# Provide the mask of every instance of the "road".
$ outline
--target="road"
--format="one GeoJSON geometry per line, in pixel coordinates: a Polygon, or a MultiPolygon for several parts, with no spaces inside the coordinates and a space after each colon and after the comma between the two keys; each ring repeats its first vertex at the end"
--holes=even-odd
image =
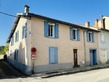
{"type": "Polygon", "coordinates": [[[108,69],[104,69],[94,70],[86,72],[77,73],[77,74],[66,75],[55,77],[44,79],[43,78],[44,81],[42,82],[46,81],[44,82],[109,82],[109,67],[108,69]]]}
{"type": "Polygon", "coordinates": [[[8,78],[0,79],[0,82],[13,82],[11,81],[16,82],[109,82],[109,68],[95,70],[84,72],[76,73],[74,74],[64,75],[48,78],[33,77],[19,77],[23,75],[22,74],[14,69],[14,70],[13,72],[13,68],[12,68],[5,63],[4,61],[0,61],[0,74],[1,76],[10,77],[8,78]],[[6,67],[8,68],[5,68],[6,67]]]}
{"type": "Polygon", "coordinates": [[[0,60],[0,79],[13,78],[23,77],[24,75],[24,74],[14,68],[9,64],[3,60],[0,60]]]}

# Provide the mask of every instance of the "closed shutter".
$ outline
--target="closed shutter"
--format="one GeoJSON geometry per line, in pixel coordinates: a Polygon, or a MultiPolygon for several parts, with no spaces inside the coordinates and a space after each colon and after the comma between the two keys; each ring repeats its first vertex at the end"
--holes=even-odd
{"type": "Polygon", "coordinates": [[[80,30],[81,29],[77,28],[77,39],[79,42],[80,38],[80,30]]]}
{"type": "Polygon", "coordinates": [[[48,22],[46,21],[44,21],[44,36],[47,37],[48,37],[48,22]]]}
{"type": "Polygon", "coordinates": [[[87,42],[88,40],[89,42],[89,31],[86,31],[87,42]]]}
{"type": "Polygon", "coordinates": [[[58,62],[58,51],[56,47],[50,47],[49,50],[49,63],[52,64],[57,64],[58,62]]]}
{"type": "Polygon", "coordinates": [[[58,24],[55,24],[55,29],[54,27],[55,31],[54,29],[55,37],[56,38],[60,37],[59,36],[59,29],[58,24]]]}
{"type": "Polygon", "coordinates": [[[70,40],[73,40],[73,27],[70,27],[70,40]]]}

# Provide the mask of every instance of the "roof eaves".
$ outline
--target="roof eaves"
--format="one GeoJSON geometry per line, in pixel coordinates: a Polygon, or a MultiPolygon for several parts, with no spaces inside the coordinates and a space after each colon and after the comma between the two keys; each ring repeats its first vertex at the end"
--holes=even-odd
{"type": "Polygon", "coordinates": [[[6,43],[9,43],[12,36],[15,30],[18,23],[21,16],[22,15],[17,15],[15,19],[14,23],[11,30],[7,40],[6,43]]]}

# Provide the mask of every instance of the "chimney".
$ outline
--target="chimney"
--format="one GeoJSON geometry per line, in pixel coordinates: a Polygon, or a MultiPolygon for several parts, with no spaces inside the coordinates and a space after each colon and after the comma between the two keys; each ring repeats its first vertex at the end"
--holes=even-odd
{"type": "Polygon", "coordinates": [[[90,27],[90,22],[86,22],[85,25],[86,27],[90,27]]]}
{"type": "Polygon", "coordinates": [[[27,5],[25,5],[24,8],[24,12],[27,16],[29,13],[29,8],[31,8],[27,5]]]}
{"type": "Polygon", "coordinates": [[[104,28],[105,30],[105,18],[102,18],[101,21],[101,28],[104,28]]]}
{"type": "Polygon", "coordinates": [[[98,28],[98,19],[95,19],[95,23],[94,27],[98,28]]]}

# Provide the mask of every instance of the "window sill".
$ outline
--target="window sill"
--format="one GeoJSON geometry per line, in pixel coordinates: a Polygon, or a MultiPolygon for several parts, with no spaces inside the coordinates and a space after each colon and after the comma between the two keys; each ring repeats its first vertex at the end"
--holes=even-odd
{"type": "Polygon", "coordinates": [[[56,39],[58,38],[48,36],[47,38],[52,39],[56,39]]]}
{"type": "Polygon", "coordinates": [[[89,41],[87,42],[92,43],[93,43],[95,42],[89,41]]]}

